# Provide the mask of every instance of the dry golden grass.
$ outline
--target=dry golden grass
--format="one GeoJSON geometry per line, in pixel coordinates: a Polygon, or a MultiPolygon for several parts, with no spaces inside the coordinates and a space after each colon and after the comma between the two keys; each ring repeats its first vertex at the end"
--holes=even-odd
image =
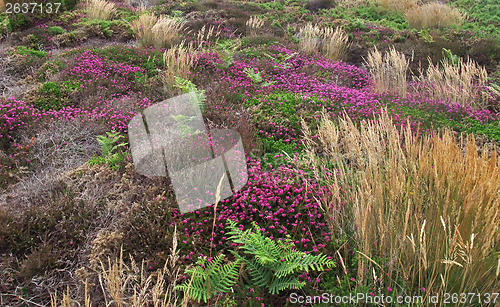
{"type": "Polygon", "coordinates": [[[385,111],[378,119],[357,125],[346,115],[336,125],[324,114],[318,132],[318,142],[312,142],[310,130],[306,129],[306,137],[308,160],[313,167],[318,180],[326,186],[332,194],[322,201],[338,232],[353,237],[360,256],[358,264],[358,284],[376,284],[377,278],[382,280],[381,287],[391,287],[396,291],[400,291],[400,282],[404,280],[406,285],[402,291],[413,291],[425,289],[425,295],[437,292],[459,293],[476,292],[491,292],[500,286],[499,278],[500,206],[500,169],[497,152],[489,152],[485,147],[480,157],[473,136],[460,140],[463,147],[457,144],[455,136],[449,132],[436,133],[419,140],[408,127],[398,131],[385,111]],[[333,171],[324,170],[325,160],[333,171]],[[317,158],[318,152],[322,152],[322,161],[317,158]]]}
{"type": "Polygon", "coordinates": [[[417,0],[376,0],[385,10],[390,11],[395,11],[403,13],[411,9],[413,9],[417,8],[419,4],[417,0]]]}
{"type": "Polygon", "coordinates": [[[168,18],[163,16],[157,17],[151,14],[144,14],[132,23],[132,29],[134,32],[139,45],[145,47],[153,46],[159,48],[163,47],[167,48],[172,46],[178,42],[180,34],[184,27],[184,23],[176,19],[168,18]]]}
{"type": "Polygon", "coordinates": [[[307,23],[306,25],[300,28],[299,32],[300,38],[299,45],[299,49],[304,51],[308,53],[312,53],[317,51],[321,40],[322,29],[318,26],[311,23],[307,23]]]}
{"type": "Polygon", "coordinates": [[[190,70],[194,67],[194,57],[192,56],[195,52],[191,44],[185,48],[182,43],[179,45],[171,48],[164,52],[163,56],[163,60],[165,69],[160,73],[160,77],[165,86],[167,90],[172,90],[175,83],[175,77],[179,77],[185,79],[189,79],[190,75],[189,74],[190,70]]]}
{"type": "Polygon", "coordinates": [[[470,59],[464,61],[460,57],[458,63],[454,65],[449,63],[446,59],[441,61],[440,65],[434,65],[429,58],[429,68],[425,72],[421,71],[419,76],[414,78],[417,83],[415,90],[437,100],[444,99],[442,100],[450,99],[452,102],[467,106],[478,108],[485,108],[488,103],[488,94],[486,88],[488,81],[488,77],[486,69],[470,59]]]}
{"type": "Polygon", "coordinates": [[[322,33],[323,40],[322,47],[322,51],[325,57],[332,59],[336,61],[341,60],[345,54],[349,46],[349,42],[348,37],[345,31],[338,27],[334,29],[330,27],[325,27],[327,28],[323,28],[322,33]]]}
{"type": "Polygon", "coordinates": [[[348,42],[348,35],[340,28],[322,27],[308,23],[300,29],[299,32],[300,39],[299,44],[299,49],[309,53],[314,53],[318,51],[321,51],[325,57],[336,60],[340,60],[345,53],[349,45],[348,42]]]}
{"type": "Polygon", "coordinates": [[[107,20],[111,18],[116,12],[115,4],[104,0],[85,0],[85,8],[87,15],[88,19],[95,20],[107,20]]]}
{"type": "Polygon", "coordinates": [[[265,25],[265,20],[260,18],[256,16],[251,16],[249,20],[246,23],[247,31],[250,36],[254,36],[257,35],[258,31],[265,25]]]}
{"type": "Polygon", "coordinates": [[[407,91],[407,74],[409,66],[409,62],[413,59],[407,60],[405,55],[397,51],[392,46],[384,55],[375,47],[373,51],[369,51],[366,61],[369,67],[374,81],[375,91],[377,92],[392,91],[396,91],[405,96],[407,91]]]}
{"type": "Polygon", "coordinates": [[[220,27],[220,25],[216,27],[216,26],[213,25],[207,28],[205,25],[197,32],[193,45],[192,43],[192,48],[199,51],[203,50],[208,42],[212,42],[217,43],[220,37],[221,32],[220,27]]]}
{"type": "MultiPolygon", "coordinates": [[[[173,243],[170,255],[162,269],[157,270],[153,273],[148,273],[144,261],[139,267],[132,257],[130,257],[130,264],[126,265],[123,258],[123,252],[121,252],[119,258],[112,260],[108,258],[107,263],[100,262],[100,271],[98,272],[99,282],[98,286],[104,294],[105,302],[105,306],[128,306],[139,307],[152,306],[163,307],[178,306],[175,290],[180,273],[180,267],[178,261],[179,257],[177,247],[178,241],[176,229],[173,235],[173,243]]],[[[66,307],[73,306],[76,302],[79,306],[83,305],[72,299],[68,288],[67,292],[63,296],[61,304],[58,304],[57,293],[51,297],[51,306],[54,307],[62,306],[66,307]]],[[[91,297],[89,293],[89,284],[85,281],[85,289],[83,301],[85,307],[91,307],[91,297]]],[[[187,297],[180,303],[187,307],[187,297]]]]}
{"type": "Polygon", "coordinates": [[[456,25],[460,25],[464,19],[464,15],[457,9],[445,4],[436,2],[430,2],[432,3],[427,3],[421,6],[417,6],[406,11],[405,16],[410,27],[418,29],[429,28],[441,28],[456,25]]]}

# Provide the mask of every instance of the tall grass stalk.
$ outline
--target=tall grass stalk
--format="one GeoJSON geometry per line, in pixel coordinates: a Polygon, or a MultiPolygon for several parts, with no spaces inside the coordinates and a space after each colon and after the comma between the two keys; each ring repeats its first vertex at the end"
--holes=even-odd
{"type": "Polygon", "coordinates": [[[423,93],[436,100],[450,100],[454,103],[458,103],[465,106],[469,106],[477,108],[484,108],[487,106],[489,97],[487,89],[488,79],[488,75],[486,69],[470,59],[466,61],[459,57],[458,62],[455,66],[446,60],[441,61],[440,65],[434,65],[430,58],[428,68],[425,72],[421,70],[419,76],[414,78],[419,83],[416,83],[414,90],[418,92],[423,93]]]}
{"type": "Polygon", "coordinates": [[[403,53],[399,52],[392,47],[383,55],[376,47],[371,51],[369,52],[366,60],[365,60],[370,69],[374,82],[376,92],[392,91],[396,91],[405,96],[407,92],[407,73],[409,68],[409,64],[413,59],[413,55],[411,59],[407,59],[403,53]]]}
{"type": "Polygon", "coordinates": [[[189,79],[190,75],[190,71],[194,65],[194,60],[193,53],[195,52],[192,47],[192,45],[186,46],[182,43],[178,45],[165,51],[163,55],[164,69],[160,74],[160,78],[168,90],[172,90],[176,82],[175,77],[179,77],[183,79],[189,79]]]}
{"type": "Polygon", "coordinates": [[[336,61],[341,60],[345,54],[349,45],[349,40],[347,35],[345,31],[338,27],[334,29],[330,27],[325,27],[322,31],[323,42],[322,45],[322,51],[325,57],[332,59],[336,61]]]}
{"type": "Polygon", "coordinates": [[[116,12],[115,4],[111,2],[104,0],[86,0],[84,5],[87,14],[87,18],[93,20],[107,20],[111,18],[116,12]]]}
{"type": "Polygon", "coordinates": [[[431,2],[418,6],[417,6],[406,11],[405,16],[410,27],[418,29],[431,28],[441,28],[460,25],[464,21],[465,17],[459,10],[443,3],[435,2],[431,2]]]}
{"type": "Polygon", "coordinates": [[[134,32],[139,45],[145,47],[153,46],[157,48],[168,48],[178,43],[180,33],[184,28],[184,22],[174,19],[162,16],[158,17],[151,14],[148,13],[140,15],[138,19],[132,22],[132,29],[134,32]]]}
{"type": "Polygon", "coordinates": [[[307,53],[311,53],[316,52],[321,41],[321,37],[322,31],[320,27],[311,23],[307,23],[306,25],[299,29],[299,34],[300,38],[299,43],[299,49],[304,51],[307,53]]]}
{"type": "Polygon", "coordinates": [[[400,293],[422,293],[426,295],[436,292],[460,293],[475,292],[491,292],[500,287],[499,271],[500,259],[500,168],[497,154],[484,148],[480,157],[473,136],[461,138],[459,144],[451,132],[446,131],[419,138],[408,127],[397,130],[385,110],[377,120],[356,124],[346,115],[336,124],[324,114],[318,131],[318,141],[312,140],[310,131],[306,130],[306,140],[309,163],[313,166],[316,176],[331,192],[323,201],[337,233],[351,237],[360,257],[357,269],[357,277],[359,285],[377,285],[382,289],[389,287],[400,293]],[[322,161],[317,157],[321,151],[322,161]]]}

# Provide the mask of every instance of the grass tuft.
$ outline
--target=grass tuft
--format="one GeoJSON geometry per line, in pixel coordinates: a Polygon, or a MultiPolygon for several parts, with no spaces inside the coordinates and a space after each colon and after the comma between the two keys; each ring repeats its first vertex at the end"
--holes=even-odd
{"type": "Polygon", "coordinates": [[[480,157],[473,136],[462,138],[458,144],[455,135],[448,131],[437,133],[420,138],[408,126],[399,130],[394,127],[388,114],[385,110],[378,119],[357,125],[346,115],[336,124],[324,113],[318,131],[319,141],[313,143],[310,132],[306,133],[308,160],[313,166],[317,177],[324,183],[330,193],[325,198],[325,205],[334,225],[339,233],[353,238],[359,257],[357,282],[362,285],[377,284],[383,289],[389,287],[397,291],[425,291],[426,296],[432,293],[487,291],[498,288],[498,243],[500,239],[500,229],[497,222],[500,217],[500,167],[497,153],[484,148],[480,157]],[[321,151],[322,161],[317,157],[321,151]]]}
{"type": "Polygon", "coordinates": [[[394,47],[392,47],[383,55],[376,47],[371,51],[369,52],[366,60],[373,78],[376,92],[392,91],[396,91],[405,96],[407,89],[407,74],[409,66],[409,61],[403,53],[396,51],[394,47]]]}
{"type": "Polygon", "coordinates": [[[104,0],[86,0],[85,7],[87,14],[88,19],[93,20],[107,20],[111,18],[116,12],[115,4],[104,0]]]}
{"type": "Polygon", "coordinates": [[[436,2],[428,3],[421,6],[417,6],[405,12],[405,16],[410,27],[418,29],[431,28],[441,28],[461,25],[464,20],[464,15],[457,9],[445,4],[436,2]]]}

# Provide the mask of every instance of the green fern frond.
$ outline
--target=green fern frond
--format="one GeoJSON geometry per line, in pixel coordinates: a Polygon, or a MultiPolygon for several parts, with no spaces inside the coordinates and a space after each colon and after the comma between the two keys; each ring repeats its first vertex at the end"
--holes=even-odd
{"type": "Polygon", "coordinates": [[[281,291],[288,289],[301,289],[305,284],[305,282],[301,282],[295,277],[285,277],[281,278],[277,278],[273,280],[269,287],[269,293],[273,294],[277,294],[281,291]]]}
{"type": "Polygon", "coordinates": [[[218,292],[228,292],[237,281],[239,274],[238,268],[239,264],[239,260],[225,264],[223,264],[225,256],[224,254],[220,254],[212,259],[209,263],[206,257],[200,257],[196,263],[196,266],[185,270],[186,274],[191,275],[191,278],[183,284],[178,286],[177,289],[186,292],[189,297],[199,302],[203,301],[205,304],[214,295],[218,292]]]}
{"type": "Polygon", "coordinates": [[[289,237],[284,241],[276,241],[269,238],[264,235],[256,223],[253,223],[252,229],[243,230],[238,228],[236,222],[228,220],[228,230],[229,239],[236,243],[240,244],[239,249],[243,252],[243,256],[234,251],[232,251],[236,259],[244,263],[252,281],[255,286],[265,288],[272,294],[276,294],[286,289],[300,289],[306,284],[298,280],[298,273],[313,270],[321,271],[326,267],[332,267],[336,264],[325,255],[313,255],[297,250],[289,237]]]}

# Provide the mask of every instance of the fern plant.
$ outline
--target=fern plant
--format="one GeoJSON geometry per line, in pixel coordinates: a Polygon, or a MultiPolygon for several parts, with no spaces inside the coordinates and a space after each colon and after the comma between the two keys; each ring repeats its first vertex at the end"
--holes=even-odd
{"type": "Polygon", "coordinates": [[[266,288],[270,294],[276,294],[283,290],[292,289],[301,289],[306,283],[299,281],[298,274],[312,270],[318,271],[335,266],[335,262],[329,259],[323,254],[317,255],[313,255],[297,250],[289,237],[284,241],[276,241],[264,236],[255,222],[253,224],[253,229],[248,229],[244,231],[238,228],[236,222],[229,220],[228,222],[230,231],[228,234],[230,240],[235,243],[241,244],[240,249],[244,252],[244,256],[239,255],[236,251],[231,251],[237,260],[244,263],[249,274],[252,282],[256,287],[266,288]]]}
{"type": "Polygon", "coordinates": [[[205,103],[206,99],[205,92],[204,90],[198,90],[195,84],[188,80],[175,76],[175,79],[176,83],[174,86],[181,89],[184,93],[188,93],[191,94],[195,105],[196,105],[200,108],[202,112],[205,110],[205,103]]]}
{"type": "Polygon", "coordinates": [[[234,41],[230,40],[225,40],[227,41],[217,42],[217,47],[222,51],[220,54],[222,61],[223,59],[223,64],[218,64],[218,68],[225,69],[229,68],[234,62],[234,54],[236,51],[241,45],[241,41],[237,40],[234,41]]]}
{"type": "Polygon", "coordinates": [[[263,289],[272,294],[279,294],[282,290],[295,289],[300,289],[306,284],[298,280],[298,274],[314,270],[318,271],[335,266],[335,263],[324,254],[313,255],[297,250],[289,237],[285,241],[273,240],[262,233],[256,223],[253,223],[253,227],[244,231],[238,228],[236,222],[228,220],[228,239],[235,243],[241,244],[240,248],[243,252],[242,256],[236,251],[231,251],[236,260],[225,264],[223,262],[225,255],[221,254],[208,263],[206,256],[199,258],[195,267],[186,270],[186,274],[192,276],[184,283],[176,288],[185,292],[188,296],[200,302],[206,302],[218,292],[228,292],[238,281],[240,264],[243,264],[250,277],[250,286],[263,289]]]}
{"type": "Polygon", "coordinates": [[[120,148],[126,146],[126,143],[124,142],[117,144],[121,139],[126,138],[120,134],[120,132],[113,131],[111,132],[106,132],[106,136],[102,135],[97,137],[97,141],[101,147],[101,156],[94,156],[88,161],[89,165],[100,165],[108,163],[110,167],[114,170],[118,169],[121,161],[123,160],[124,156],[121,152],[116,152],[120,148]]]}
{"type": "Polygon", "coordinates": [[[289,63],[285,63],[285,62],[293,57],[298,53],[296,52],[292,54],[279,54],[279,56],[277,57],[272,57],[274,56],[267,54],[269,53],[264,53],[265,56],[269,58],[274,62],[278,63],[278,65],[275,64],[274,63],[273,67],[287,69],[292,67],[293,66],[289,63]],[[279,65],[283,65],[280,67],[279,65]]]}
{"type": "Polygon", "coordinates": [[[101,147],[102,155],[103,157],[107,157],[113,154],[117,149],[121,147],[126,146],[126,143],[115,144],[125,136],[120,135],[120,132],[111,131],[113,132],[106,132],[107,136],[101,135],[97,137],[97,141],[101,147]]]}
{"type": "Polygon", "coordinates": [[[213,258],[209,263],[206,257],[200,257],[197,261],[195,267],[187,269],[185,272],[191,276],[184,284],[177,286],[177,289],[186,292],[188,296],[199,302],[207,303],[212,296],[218,292],[228,292],[231,288],[237,282],[239,274],[239,262],[237,261],[222,264],[225,257],[224,253],[213,258]]]}
{"type": "Polygon", "coordinates": [[[254,68],[250,70],[247,66],[244,70],[244,71],[247,75],[254,83],[258,83],[261,87],[268,86],[274,84],[276,81],[262,83],[263,81],[263,79],[259,71],[255,72],[254,68]]]}

